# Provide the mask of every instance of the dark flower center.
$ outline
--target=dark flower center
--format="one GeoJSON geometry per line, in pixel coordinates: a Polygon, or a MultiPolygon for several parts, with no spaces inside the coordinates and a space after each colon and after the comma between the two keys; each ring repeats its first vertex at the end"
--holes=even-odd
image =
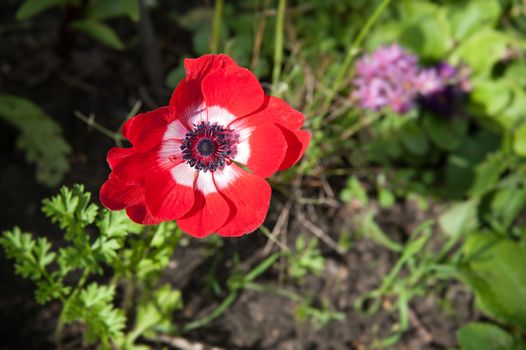
{"type": "Polygon", "coordinates": [[[209,122],[201,122],[200,124],[194,125],[193,129],[187,132],[181,146],[183,158],[189,165],[197,170],[206,172],[213,171],[224,166],[230,162],[230,156],[234,149],[236,143],[233,131],[225,128],[216,123],[212,124],[209,122]]]}
{"type": "Polygon", "coordinates": [[[200,139],[197,145],[197,150],[201,156],[209,156],[214,153],[215,149],[215,145],[214,145],[213,141],[207,138],[200,139]]]}

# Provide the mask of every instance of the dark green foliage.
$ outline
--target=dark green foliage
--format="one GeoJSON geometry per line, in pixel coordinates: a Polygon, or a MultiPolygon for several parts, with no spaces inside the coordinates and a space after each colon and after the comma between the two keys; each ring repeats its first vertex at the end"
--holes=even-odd
{"type": "Polygon", "coordinates": [[[27,161],[36,164],[36,177],[38,181],[51,187],[59,184],[65,174],[70,168],[68,156],[71,151],[70,146],[62,136],[62,130],[60,126],[38,106],[26,99],[19,97],[10,95],[0,94],[0,117],[20,131],[17,141],[17,147],[25,152],[27,161]]]}

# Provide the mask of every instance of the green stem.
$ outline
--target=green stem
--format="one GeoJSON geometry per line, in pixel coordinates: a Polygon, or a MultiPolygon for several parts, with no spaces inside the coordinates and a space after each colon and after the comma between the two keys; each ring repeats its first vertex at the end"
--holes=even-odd
{"type": "Polygon", "coordinates": [[[259,292],[266,293],[270,293],[287,298],[294,301],[299,302],[303,300],[301,296],[293,292],[289,291],[285,289],[274,287],[263,285],[251,282],[247,282],[244,287],[247,289],[259,292]]]}
{"type": "Polygon", "coordinates": [[[314,124],[314,128],[318,129],[321,125],[324,115],[329,108],[343,80],[347,74],[354,57],[356,54],[358,49],[376,21],[388,5],[391,0],[383,0],[381,4],[377,7],[375,11],[362,28],[349,49],[343,62],[340,67],[333,84],[324,101],[322,107],[321,112],[314,124]]]}
{"type": "Polygon", "coordinates": [[[216,0],[214,8],[213,29],[212,35],[211,52],[213,53],[217,53],[218,51],[221,28],[222,17],[224,4],[224,0],[216,0]]]}
{"type": "Polygon", "coordinates": [[[75,116],[84,122],[91,127],[105,135],[113,139],[116,143],[121,143],[119,142],[123,140],[123,136],[110,130],[96,122],[93,116],[88,117],[81,113],[77,111],[76,110],[75,115],[75,116]]]}
{"type": "Polygon", "coordinates": [[[208,315],[196,321],[192,322],[188,324],[184,327],[184,331],[188,332],[189,331],[194,330],[203,326],[209,323],[218,317],[222,315],[235,300],[238,294],[237,291],[234,291],[229,294],[227,298],[208,315]]]}
{"type": "Polygon", "coordinates": [[[277,96],[278,84],[280,79],[282,62],[283,56],[283,44],[284,24],[286,4],[286,0],[279,0],[277,12],[275,31],[274,59],[274,61],[272,76],[272,84],[273,94],[277,96]]]}
{"type": "Polygon", "coordinates": [[[61,347],[62,332],[65,325],[65,311],[74,298],[78,293],[85,283],[91,271],[87,267],[83,272],[83,273],[77,285],[73,291],[69,296],[63,303],[63,306],[56,325],[54,336],[55,342],[58,348],[62,348],[61,347]]]}

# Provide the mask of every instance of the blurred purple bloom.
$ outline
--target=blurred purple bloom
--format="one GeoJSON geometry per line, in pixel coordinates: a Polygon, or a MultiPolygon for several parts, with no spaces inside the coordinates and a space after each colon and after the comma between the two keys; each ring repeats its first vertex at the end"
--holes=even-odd
{"type": "Polygon", "coordinates": [[[420,94],[419,103],[421,107],[427,110],[443,116],[450,116],[454,115],[464,101],[468,93],[471,89],[471,85],[468,77],[469,73],[465,67],[456,68],[445,62],[440,62],[437,67],[424,70],[421,75],[425,72],[430,76],[436,77],[438,83],[434,88],[425,90],[425,87],[429,87],[431,78],[427,82],[427,86],[422,85],[420,89],[420,94]]]}
{"type": "Polygon", "coordinates": [[[397,113],[406,113],[413,105],[414,100],[418,92],[415,85],[418,73],[418,61],[416,56],[408,53],[398,45],[394,44],[393,45],[378,48],[372,55],[366,55],[357,62],[356,67],[356,77],[353,82],[355,88],[352,97],[358,100],[362,108],[377,110],[389,106],[397,113]]]}
{"type": "Polygon", "coordinates": [[[452,113],[455,103],[469,91],[471,87],[465,70],[454,67],[444,62],[430,68],[423,68],[419,66],[417,57],[407,52],[397,44],[380,47],[371,54],[363,56],[356,64],[356,76],[353,81],[353,91],[350,97],[357,100],[362,108],[376,111],[389,106],[394,111],[401,114],[408,112],[418,101],[422,107],[441,113],[452,113]]]}
{"type": "Polygon", "coordinates": [[[419,72],[416,79],[416,86],[417,90],[420,95],[428,95],[436,92],[440,90],[444,87],[444,81],[438,70],[434,68],[430,68],[428,69],[424,69],[419,72]]]}

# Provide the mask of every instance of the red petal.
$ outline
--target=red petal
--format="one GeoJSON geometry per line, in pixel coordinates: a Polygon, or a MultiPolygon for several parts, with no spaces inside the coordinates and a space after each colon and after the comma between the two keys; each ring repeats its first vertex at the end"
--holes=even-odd
{"type": "MultiPolygon", "coordinates": [[[[224,72],[218,72],[207,75],[202,82],[202,92],[208,108],[215,106],[219,106],[229,112],[236,118],[242,117],[255,111],[261,107],[264,102],[265,95],[263,90],[257,79],[249,70],[238,67],[230,67],[224,72]]],[[[212,122],[210,112],[207,119],[212,122]]]]}
{"type": "MultiPolygon", "coordinates": [[[[241,137],[237,146],[237,153],[233,156],[233,160],[244,164],[255,174],[265,178],[270,176],[277,171],[284,158],[287,148],[287,144],[282,132],[275,124],[264,123],[254,127],[247,125],[240,126],[239,132],[241,137]],[[248,132],[249,135],[243,135],[248,132]]],[[[237,122],[232,125],[237,125],[237,122]]]]}
{"type": "Polygon", "coordinates": [[[291,130],[281,126],[279,126],[282,131],[284,136],[287,143],[287,150],[284,157],[283,161],[279,167],[280,171],[287,169],[293,165],[302,157],[308,146],[310,142],[311,138],[310,132],[302,130],[291,130]]]}
{"type": "Polygon", "coordinates": [[[251,125],[256,125],[270,122],[282,125],[288,128],[295,129],[301,128],[304,123],[304,117],[302,113],[294,109],[286,102],[274,96],[265,96],[265,102],[259,110],[252,114],[243,118],[243,121],[247,120],[251,125]]]}
{"type": "Polygon", "coordinates": [[[269,207],[271,192],[271,187],[263,178],[249,173],[243,170],[234,164],[232,164],[219,171],[214,172],[214,179],[217,187],[222,194],[235,206],[235,210],[230,216],[229,221],[215,232],[220,235],[225,236],[239,236],[253,231],[261,225],[264,221],[269,207]]]}
{"type": "Polygon", "coordinates": [[[145,195],[146,205],[150,213],[154,216],[164,221],[169,220],[174,220],[183,216],[190,211],[194,202],[194,190],[193,186],[195,181],[196,171],[185,163],[180,163],[174,167],[171,171],[162,171],[149,175],[146,181],[146,190],[145,195]]]}
{"type": "Polygon", "coordinates": [[[111,210],[121,210],[127,207],[138,204],[144,201],[144,189],[138,186],[125,184],[124,182],[120,181],[115,177],[110,175],[109,179],[102,185],[100,192],[100,200],[105,207],[111,210]]]}
{"type": "MultiPolygon", "coordinates": [[[[194,123],[198,121],[200,114],[205,112],[204,107],[204,100],[201,88],[202,80],[209,74],[219,71],[223,71],[229,67],[237,67],[237,64],[229,57],[225,55],[205,55],[195,59],[185,59],[184,63],[186,72],[186,78],[179,83],[170,100],[170,104],[176,111],[176,116],[187,128],[191,129],[194,123]]],[[[206,114],[203,114],[203,119],[206,118],[206,114]]]]}
{"type": "Polygon", "coordinates": [[[135,152],[133,148],[125,148],[113,147],[108,151],[107,156],[107,161],[111,169],[112,169],[117,166],[120,162],[124,160],[135,152]]]}
{"type": "Polygon", "coordinates": [[[212,174],[200,172],[197,180],[194,206],[185,216],[177,220],[178,225],[183,231],[195,237],[201,238],[207,236],[223,225],[229,216],[230,210],[229,204],[216,189],[213,181],[212,174]]]}
{"type": "Polygon", "coordinates": [[[129,218],[133,221],[140,224],[147,225],[153,225],[158,224],[163,221],[152,216],[147,210],[144,204],[140,204],[126,208],[126,212],[129,218]]]}
{"type": "Polygon", "coordinates": [[[143,184],[145,180],[155,172],[164,171],[168,171],[178,164],[182,161],[180,146],[180,141],[166,140],[161,144],[146,152],[133,152],[133,149],[111,149],[108,155],[108,162],[112,165],[113,175],[121,180],[131,184],[143,184]],[[129,150],[127,153],[125,150],[129,150]]]}
{"type": "Polygon", "coordinates": [[[162,107],[152,111],[140,114],[128,120],[123,126],[122,130],[123,134],[134,146],[137,150],[142,151],[149,149],[161,142],[169,120],[175,119],[174,110],[169,107],[162,107]]]}
{"type": "Polygon", "coordinates": [[[195,59],[185,59],[184,63],[186,74],[186,80],[202,80],[205,76],[218,70],[222,71],[228,68],[233,67],[237,67],[237,63],[232,59],[228,56],[223,54],[208,54],[195,59]]]}

